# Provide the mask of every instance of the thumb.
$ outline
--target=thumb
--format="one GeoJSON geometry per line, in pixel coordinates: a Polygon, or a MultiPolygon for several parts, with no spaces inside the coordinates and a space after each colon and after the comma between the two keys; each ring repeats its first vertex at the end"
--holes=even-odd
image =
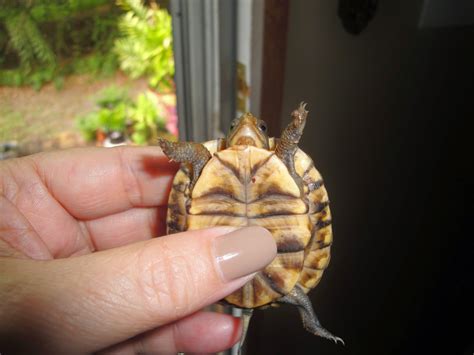
{"type": "MultiPolygon", "coordinates": [[[[276,245],[270,233],[261,227],[250,227],[239,229],[228,227],[217,227],[211,229],[181,233],[79,257],[49,261],[38,261],[2,259],[0,265],[8,277],[0,281],[0,293],[2,300],[0,311],[5,324],[10,324],[7,333],[21,333],[29,338],[28,346],[38,346],[67,352],[71,350],[85,352],[97,350],[114,344],[146,331],[177,320],[219,300],[240,287],[252,277],[253,273],[265,267],[276,256],[276,245]]],[[[0,335],[6,334],[0,328],[0,335]]]]}

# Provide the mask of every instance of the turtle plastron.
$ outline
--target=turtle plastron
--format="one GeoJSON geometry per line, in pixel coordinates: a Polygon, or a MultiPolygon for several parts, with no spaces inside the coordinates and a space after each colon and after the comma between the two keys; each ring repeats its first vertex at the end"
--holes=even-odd
{"type": "Polygon", "coordinates": [[[316,287],[329,263],[332,240],[331,217],[327,193],[321,176],[310,157],[297,147],[305,126],[307,114],[304,103],[293,112],[291,122],[284,130],[280,139],[268,138],[266,134],[266,124],[249,113],[232,122],[230,131],[225,141],[215,140],[203,143],[182,142],[174,143],[161,140],[160,145],[169,158],[181,162],[185,167],[179,170],[175,177],[170,195],[167,219],[168,233],[225,225],[240,227],[251,225],[261,226],[270,231],[276,242],[278,253],[274,260],[239,290],[226,297],[225,301],[235,306],[245,309],[245,323],[249,321],[253,308],[263,308],[284,303],[295,305],[298,309],[305,329],[314,334],[336,341],[343,341],[323,328],[317,318],[307,294],[312,288],[316,287]]]}

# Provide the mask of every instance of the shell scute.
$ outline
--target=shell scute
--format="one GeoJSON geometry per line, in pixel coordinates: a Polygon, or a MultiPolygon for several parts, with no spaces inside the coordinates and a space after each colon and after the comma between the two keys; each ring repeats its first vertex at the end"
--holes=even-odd
{"type": "Polygon", "coordinates": [[[294,247],[297,245],[301,248],[297,250],[303,250],[307,245],[311,237],[311,226],[306,215],[288,215],[286,216],[277,216],[257,219],[253,219],[251,225],[257,225],[265,228],[271,232],[277,244],[277,249],[279,253],[287,252],[288,249],[294,249],[290,251],[296,251],[294,247]]]}
{"type": "Polygon", "coordinates": [[[226,160],[213,157],[204,168],[192,192],[192,200],[202,197],[219,195],[228,197],[230,199],[240,202],[245,200],[245,190],[243,187],[242,183],[236,175],[228,171],[226,167],[222,162],[226,160]]]}
{"type": "MultiPolygon", "coordinates": [[[[264,163],[252,176],[253,179],[251,183],[247,184],[247,200],[251,203],[257,202],[264,198],[272,197],[277,199],[281,197],[289,199],[300,199],[300,191],[295,181],[291,178],[285,165],[272,153],[267,152],[267,156],[270,155],[270,159],[261,159],[264,163]]],[[[250,154],[250,158],[254,155],[250,154]]],[[[251,163],[252,159],[250,159],[250,167],[251,163]]]]}

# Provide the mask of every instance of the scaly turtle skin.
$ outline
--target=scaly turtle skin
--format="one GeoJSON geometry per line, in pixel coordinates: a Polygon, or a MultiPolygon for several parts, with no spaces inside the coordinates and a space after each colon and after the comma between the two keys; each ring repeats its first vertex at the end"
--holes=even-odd
{"type": "MultiPolygon", "coordinates": [[[[309,156],[297,147],[308,115],[303,103],[292,114],[292,120],[278,141],[267,136],[265,123],[248,113],[232,122],[230,132],[225,140],[215,140],[203,143],[182,142],[176,143],[160,140],[160,145],[168,158],[183,163],[175,177],[169,199],[167,222],[169,234],[215,226],[262,226],[271,232],[277,244],[278,254],[271,263],[240,289],[225,298],[226,302],[247,310],[280,303],[289,303],[298,307],[305,328],[312,333],[336,341],[340,340],[320,325],[306,293],[318,284],[329,262],[332,239],[331,218],[327,193],[322,178],[309,156]]],[[[251,312],[247,312],[247,323],[251,312]]]]}

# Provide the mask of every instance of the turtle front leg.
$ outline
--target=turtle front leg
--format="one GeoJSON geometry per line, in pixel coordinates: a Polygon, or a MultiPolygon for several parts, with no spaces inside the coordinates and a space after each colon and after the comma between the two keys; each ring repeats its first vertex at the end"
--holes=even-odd
{"type": "Polygon", "coordinates": [[[211,157],[210,153],[205,146],[199,143],[189,142],[171,142],[165,139],[159,139],[159,144],[163,151],[168,157],[170,160],[190,165],[192,169],[192,179],[189,188],[191,192],[203,168],[211,157]]]}
{"type": "Polygon", "coordinates": [[[300,286],[296,285],[291,292],[283,297],[277,300],[278,303],[284,303],[291,304],[297,306],[303,323],[304,328],[311,333],[328,339],[332,340],[337,343],[339,340],[344,346],[344,341],[340,338],[333,335],[329,331],[322,327],[314,311],[310,300],[301,288],[300,286]]]}
{"type": "Polygon", "coordinates": [[[304,192],[303,187],[304,187],[304,183],[301,177],[297,173],[295,169],[294,158],[296,152],[298,148],[298,144],[302,135],[306,123],[306,119],[308,112],[305,108],[306,104],[302,101],[298,108],[291,113],[292,120],[282,133],[281,137],[276,146],[275,153],[284,163],[287,167],[289,172],[299,187],[303,196],[304,192]]]}

